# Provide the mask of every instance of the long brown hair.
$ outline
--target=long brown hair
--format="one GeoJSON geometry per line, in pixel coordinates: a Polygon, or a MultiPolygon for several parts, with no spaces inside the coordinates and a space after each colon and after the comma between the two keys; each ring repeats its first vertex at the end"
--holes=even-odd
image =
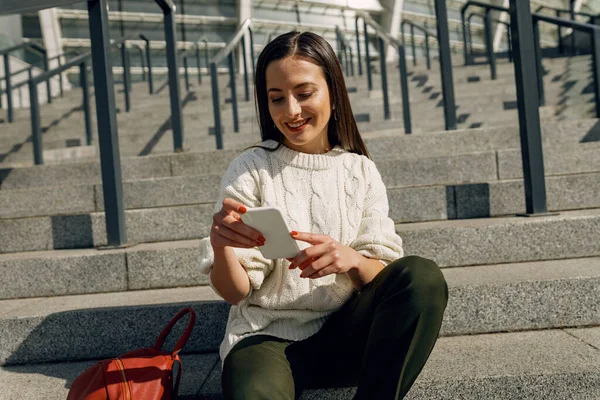
{"type": "Polygon", "coordinates": [[[268,108],[268,100],[266,84],[266,70],[270,62],[292,56],[299,56],[313,63],[321,68],[326,79],[332,103],[336,109],[332,110],[328,128],[328,140],[332,147],[338,145],[347,151],[366,156],[370,158],[368,151],[360,135],[352,110],[341,66],[333,50],[327,41],[319,35],[309,32],[299,32],[293,31],[278,36],[264,47],[258,58],[255,76],[255,97],[262,141],[272,139],[279,143],[275,149],[266,148],[258,145],[249,147],[261,147],[268,151],[275,151],[282,145],[285,137],[275,126],[268,108]]]}

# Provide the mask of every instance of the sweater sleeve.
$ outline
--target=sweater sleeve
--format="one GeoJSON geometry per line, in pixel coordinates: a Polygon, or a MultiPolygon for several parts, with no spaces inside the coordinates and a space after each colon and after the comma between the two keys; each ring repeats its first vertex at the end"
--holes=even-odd
{"type": "Polygon", "coordinates": [[[384,265],[394,261],[399,258],[403,257],[402,238],[395,232],[395,225],[393,221],[389,216],[389,207],[386,187],[376,166],[371,160],[366,159],[365,163],[366,177],[368,181],[365,201],[357,236],[353,241],[350,246],[366,257],[381,260],[384,265]]]}
{"type": "MultiPolygon", "coordinates": [[[[220,211],[224,198],[231,198],[250,208],[261,206],[261,192],[258,176],[255,172],[255,168],[251,168],[247,153],[241,155],[232,161],[222,179],[218,199],[214,208],[214,213],[220,211]]],[[[273,268],[274,260],[265,259],[257,248],[234,248],[235,253],[248,274],[251,288],[249,294],[254,290],[258,290],[262,285],[263,281],[273,268]]],[[[200,271],[210,276],[214,263],[214,252],[210,242],[210,237],[206,237],[200,241],[200,271]]],[[[211,287],[218,293],[211,281],[211,287]]]]}

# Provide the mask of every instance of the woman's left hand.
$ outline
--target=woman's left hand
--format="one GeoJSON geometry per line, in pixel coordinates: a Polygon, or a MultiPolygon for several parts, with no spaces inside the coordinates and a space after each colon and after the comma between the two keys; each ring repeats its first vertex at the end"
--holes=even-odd
{"type": "Polygon", "coordinates": [[[290,269],[298,267],[303,271],[300,277],[315,278],[319,278],[328,275],[346,273],[354,268],[358,268],[361,259],[361,255],[351,247],[345,246],[328,236],[294,231],[291,234],[294,239],[306,242],[314,246],[302,250],[294,259],[287,259],[291,262],[290,269]]]}

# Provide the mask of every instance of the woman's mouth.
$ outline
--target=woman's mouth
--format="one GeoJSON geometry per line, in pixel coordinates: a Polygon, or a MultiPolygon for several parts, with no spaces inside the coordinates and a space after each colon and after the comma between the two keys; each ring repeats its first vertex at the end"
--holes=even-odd
{"type": "Polygon", "coordinates": [[[286,122],[285,124],[288,129],[292,132],[298,132],[304,129],[307,125],[311,118],[307,118],[307,119],[300,120],[292,122],[286,122]]]}

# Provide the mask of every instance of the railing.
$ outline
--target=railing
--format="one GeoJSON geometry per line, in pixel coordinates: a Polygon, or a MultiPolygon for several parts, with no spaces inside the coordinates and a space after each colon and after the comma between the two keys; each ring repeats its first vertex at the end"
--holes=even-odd
{"type": "MultiPolygon", "coordinates": [[[[372,74],[369,55],[369,38],[368,27],[371,27],[377,35],[381,70],[381,83],[383,95],[384,109],[384,119],[391,119],[388,93],[386,55],[386,47],[388,43],[396,47],[399,55],[399,68],[403,110],[404,130],[406,134],[412,133],[412,128],[408,84],[405,49],[403,43],[395,38],[384,32],[378,24],[373,20],[369,14],[363,11],[356,11],[356,35],[358,39],[360,34],[358,30],[358,20],[360,17],[363,21],[364,32],[364,39],[366,54],[366,58],[365,62],[367,69],[367,73],[369,85],[369,90],[372,90],[372,74]]],[[[360,53],[358,58],[360,59],[360,53]]]]}
{"type": "Polygon", "coordinates": [[[178,52],[178,53],[182,58],[184,69],[184,79],[186,88],[186,92],[188,92],[189,93],[191,88],[189,79],[188,66],[188,58],[187,51],[188,50],[184,49],[178,52]]]}
{"type": "Polygon", "coordinates": [[[206,38],[202,37],[195,42],[194,46],[196,54],[197,68],[198,80],[198,84],[202,84],[201,64],[200,59],[201,59],[200,54],[200,47],[199,43],[203,43],[204,45],[205,64],[208,71],[209,65],[209,55],[208,42],[206,38]]]}
{"type": "MultiPolygon", "coordinates": [[[[589,24],[596,25],[600,16],[588,13],[573,10],[575,8],[567,9],[563,9],[547,6],[542,5],[536,9],[535,13],[539,13],[545,10],[554,11],[556,18],[561,18],[561,14],[568,14],[571,20],[575,21],[576,16],[581,16],[589,18],[589,24]]],[[[560,54],[564,54],[564,46],[562,42],[562,27],[557,25],[557,38],[559,50],[560,54]]],[[[576,50],[575,35],[573,34],[570,41],[570,52],[572,55],[576,54],[576,50]]]]}
{"type": "Polygon", "coordinates": [[[493,48],[492,25],[492,21],[491,10],[509,13],[509,9],[504,7],[480,2],[481,1],[467,1],[461,9],[462,30],[464,58],[464,65],[470,65],[471,61],[469,55],[467,35],[467,26],[466,13],[469,7],[476,6],[485,9],[485,30],[486,50],[491,71],[492,79],[496,79],[495,76],[496,75],[495,54],[493,48]]]}
{"type": "Polygon", "coordinates": [[[148,70],[148,82],[149,94],[153,94],[154,91],[153,88],[152,62],[151,56],[150,41],[145,35],[141,34],[139,34],[139,38],[145,42],[145,46],[146,62],[148,70]]]}
{"type": "Polygon", "coordinates": [[[354,76],[354,60],[352,48],[349,42],[346,38],[342,30],[336,25],[336,37],[338,49],[338,58],[341,65],[345,66],[345,72],[347,76],[354,76]]]}
{"type": "Polygon", "coordinates": [[[245,93],[245,101],[250,101],[249,90],[249,75],[246,51],[246,46],[245,35],[249,34],[251,64],[254,77],[254,69],[255,63],[254,56],[253,33],[251,20],[247,19],[237,30],[224,48],[219,51],[210,61],[210,68],[212,88],[214,120],[215,125],[214,128],[217,149],[223,149],[223,135],[220,109],[219,90],[217,66],[227,57],[229,72],[233,118],[234,132],[239,132],[239,125],[238,108],[236,88],[235,71],[234,52],[240,44],[243,61],[245,93]]]}
{"type": "MultiPolygon", "coordinates": [[[[472,36],[471,21],[473,17],[480,17],[484,21],[486,41],[486,52],[489,61],[490,58],[490,53],[487,44],[493,42],[489,36],[492,30],[487,28],[490,23],[488,20],[488,13],[484,14],[473,12],[467,17],[467,31],[468,47],[470,62],[471,64],[473,61],[473,43],[472,36]]],[[[512,51],[511,38],[510,23],[497,19],[492,19],[492,21],[505,26],[507,32],[508,56],[509,62],[512,62],[512,51]]]]}
{"type": "Polygon", "coordinates": [[[592,44],[591,48],[593,60],[593,80],[595,100],[596,117],[600,119],[600,27],[596,25],[587,24],[569,20],[534,13],[532,16],[533,22],[533,27],[534,51],[536,59],[538,93],[539,105],[541,106],[545,104],[544,86],[542,68],[542,54],[540,46],[539,23],[544,22],[563,27],[571,28],[574,30],[585,32],[590,34],[592,44]]]}
{"type": "MultiPolygon", "coordinates": [[[[40,54],[43,59],[44,70],[48,72],[48,58],[46,49],[34,43],[25,42],[7,48],[1,49],[0,52],[4,59],[4,69],[5,91],[7,98],[7,118],[8,122],[14,122],[14,116],[12,92],[15,88],[12,84],[12,74],[10,70],[10,53],[23,49],[31,50],[40,54]]],[[[47,85],[47,98],[48,104],[52,102],[51,84],[48,80],[47,85]]],[[[0,95],[0,107],[2,106],[1,101],[1,92],[0,95]]]]}
{"type": "Polygon", "coordinates": [[[413,62],[413,66],[417,66],[416,53],[415,38],[414,34],[414,30],[417,29],[424,33],[425,37],[426,61],[427,70],[431,69],[430,51],[429,42],[429,37],[432,36],[437,39],[435,35],[430,34],[427,29],[407,20],[403,20],[401,24],[401,38],[403,45],[405,42],[405,25],[410,25],[411,43],[411,47],[413,62]]]}
{"type": "MultiPolygon", "coordinates": [[[[66,61],[68,55],[70,54],[74,56],[75,57],[79,55],[81,55],[80,54],[72,50],[68,51],[64,52],[49,58],[48,61],[50,62],[56,59],[58,63],[58,67],[62,65],[62,58],[64,57],[66,61]]],[[[64,97],[64,80],[62,72],[59,76],[59,85],[60,97],[64,97]]]]}
{"type": "Polygon", "coordinates": [[[40,119],[40,111],[38,97],[37,85],[42,82],[47,81],[56,75],[62,73],[71,67],[78,66],[80,71],[80,82],[83,94],[83,103],[82,107],[84,115],[85,123],[86,141],[89,146],[92,142],[92,137],[89,98],[89,84],[87,66],[92,53],[86,53],[50,71],[48,71],[30,79],[27,83],[29,87],[30,107],[34,161],[36,165],[43,165],[42,137],[40,119]]]}
{"type": "MultiPolygon", "coordinates": [[[[43,158],[43,148],[40,118],[40,107],[37,87],[39,83],[48,81],[57,75],[61,75],[66,71],[73,67],[79,67],[79,77],[83,95],[82,108],[84,115],[85,124],[86,144],[91,146],[93,139],[92,134],[89,96],[89,82],[87,70],[92,56],[92,52],[88,52],[75,57],[63,64],[49,71],[47,71],[15,86],[15,89],[21,86],[27,85],[29,89],[30,107],[34,161],[35,165],[41,165],[44,163],[43,158]]],[[[122,62],[124,66],[123,75],[123,90],[125,95],[126,109],[129,112],[129,95],[130,87],[126,45],[126,41],[123,39],[112,43],[110,49],[120,48],[122,62]]]]}

